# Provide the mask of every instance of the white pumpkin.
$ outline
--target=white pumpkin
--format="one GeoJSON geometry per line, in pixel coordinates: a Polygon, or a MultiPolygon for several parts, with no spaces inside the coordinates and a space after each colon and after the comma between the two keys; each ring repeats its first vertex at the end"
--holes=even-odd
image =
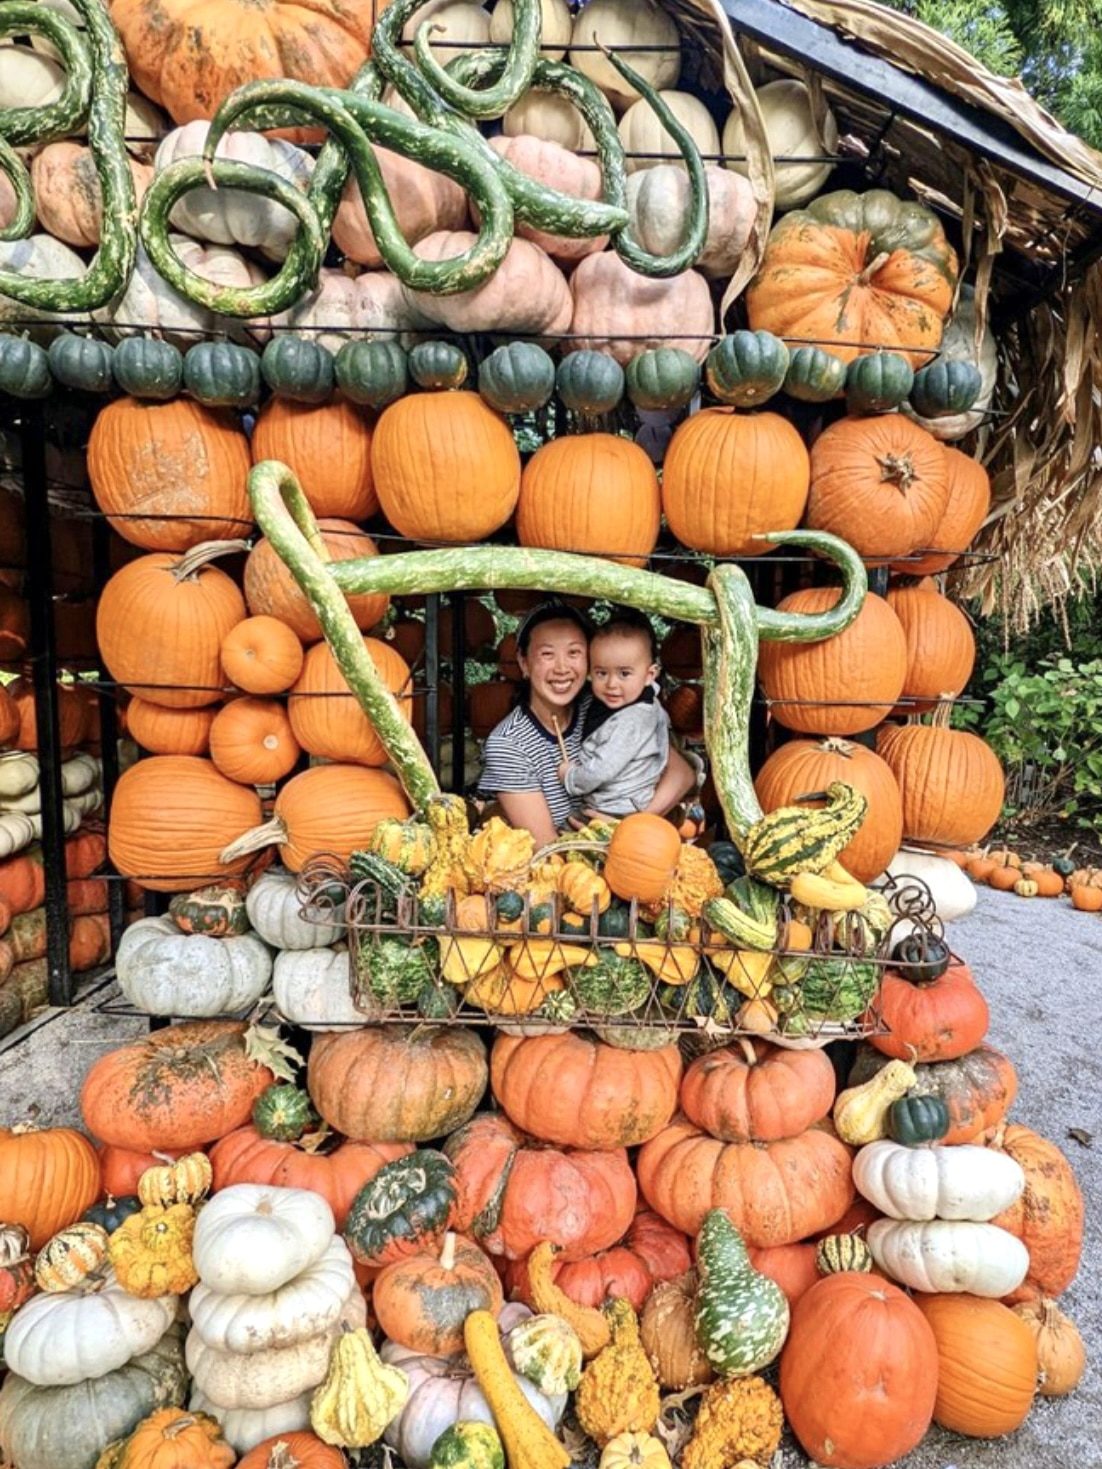
{"type": "Polygon", "coordinates": [[[272,988],[277,1006],[285,1021],[311,1030],[324,1031],[365,1023],[365,1016],[354,1005],[350,990],[350,963],[347,949],[319,948],[284,951],[277,955],[274,963],[272,988]]]}
{"type": "Polygon", "coordinates": [[[426,21],[430,21],[434,29],[430,44],[437,50],[437,59],[444,67],[456,56],[487,45],[490,40],[490,17],[481,6],[481,0],[426,0],[425,4],[418,8],[403,27],[402,38],[405,50],[412,52],[412,43],[417,32],[426,21]]]}
{"type": "MultiPolygon", "coordinates": [[[[568,329],[571,317],[571,293],[563,274],[546,253],[527,239],[514,238],[500,266],[482,287],[446,296],[406,290],[412,308],[427,320],[457,332],[563,333],[568,329]]],[[[415,246],[416,255],[424,259],[438,261],[456,257],[471,247],[476,237],[472,232],[458,231],[432,233],[415,246]]]]}
{"type": "MultiPolygon", "coordinates": [[[[173,208],[170,218],[174,228],[201,241],[254,248],[273,260],[283,260],[298,229],[297,219],[279,203],[242,190],[201,188],[188,192],[173,208]]],[[[313,158],[290,142],[249,131],[232,131],[222,136],[215,157],[248,164],[275,174],[305,192],[313,170],[313,158]]],[[[179,159],[202,156],[210,123],[197,119],[171,131],[159,145],[153,164],[157,174],[179,159]]]]}
{"type": "Polygon", "coordinates": [[[0,49],[0,105],[1,109],[44,107],[56,102],[62,94],[64,83],[64,70],[58,61],[27,46],[17,45],[2,45],[0,49]]]}
{"type": "MultiPolygon", "coordinates": [[[[550,60],[562,60],[570,44],[573,21],[567,0],[541,0],[541,57],[550,60]]],[[[513,0],[497,0],[490,14],[490,40],[495,44],[509,44],[513,34],[513,0]]]]}
{"type": "Polygon", "coordinates": [[[61,783],[63,796],[74,796],[82,794],[100,784],[102,771],[101,761],[96,757],[83,752],[79,752],[61,764],[61,783]]]}
{"type": "Polygon", "coordinates": [[[277,1290],[321,1258],[334,1235],[335,1225],[331,1208],[321,1196],[307,1190],[252,1184],[235,1184],[218,1192],[201,1210],[196,1221],[192,1256],[201,1281],[213,1290],[223,1294],[263,1295],[277,1290]]]}
{"type": "Polygon", "coordinates": [[[346,1328],[353,1329],[367,1325],[366,1301],[355,1284],[342,1306],[337,1321],[324,1331],[289,1345],[267,1349],[245,1355],[219,1350],[207,1345],[193,1327],[186,1341],[186,1361],[196,1388],[217,1405],[226,1409],[263,1409],[297,1396],[317,1386],[327,1373],[333,1340],[346,1328]]]}
{"type": "Polygon", "coordinates": [[[252,885],[246,897],[246,908],[250,923],[261,939],[279,950],[306,950],[335,943],[343,932],[343,922],[316,923],[302,916],[296,876],[280,868],[270,868],[252,885]]]}
{"type": "Polygon", "coordinates": [[[952,318],[945,329],[940,346],[940,357],[947,360],[972,362],[981,374],[981,391],[973,407],[964,413],[935,419],[922,419],[905,404],[903,411],[944,443],[957,441],[976,429],[984,422],[984,412],[991,406],[998,372],[997,345],[989,324],[985,326],[978,353],[975,344],[975,318],[974,287],[966,285],[961,288],[960,296],[952,318]]]}
{"type": "Polygon", "coordinates": [[[286,314],[285,321],[298,335],[318,342],[335,354],[350,336],[381,337],[407,346],[415,339],[412,333],[427,324],[412,304],[400,281],[388,271],[369,271],[353,278],[341,269],[322,267],[316,289],[305,296],[286,314]]]}
{"type": "MultiPolygon", "coordinates": [[[[463,188],[446,175],[385,148],[375,147],[374,152],[402,235],[412,244],[434,231],[460,229],[468,223],[468,201],[463,188]]],[[[354,175],[350,175],[334,220],[333,240],[347,258],[371,268],[379,268],[383,263],[363,203],[358,183],[354,175]]]]}
{"type": "Polygon", "coordinates": [[[201,1282],[194,1287],[188,1302],[194,1332],[208,1346],[222,1353],[234,1353],[244,1356],[290,1347],[329,1330],[340,1320],[346,1304],[356,1285],[351,1255],[342,1238],[335,1236],[321,1257],[278,1290],[262,1295],[220,1294],[201,1282]]]}
{"type": "MultiPolygon", "coordinates": [[[[645,99],[641,98],[628,108],[619,121],[618,128],[627,159],[628,174],[651,168],[664,159],[676,160],[673,165],[685,170],[677,144],[660,122],[657,115],[645,99]]],[[[714,120],[702,102],[690,93],[667,89],[660,94],[670,110],[690,134],[701,154],[714,159],[720,151],[719,134],[714,120]]]]}
{"type": "MultiPolygon", "coordinates": [[[[661,257],[673,254],[684,240],[690,197],[690,182],[685,168],[672,164],[661,164],[630,174],[627,181],[627,203],[631,215],[633,236],[643,248],[661,257]]],[[[704,166],[709,197],[709,223],[705,244],[695,267],[711,279],[732,276],[748,243],[758,210],[749,181],[743,176],[711,163],[704,166]]]]}
{"type": "Polygon", "coordinates": [[[1019,1164],[1006,1153],[974,1145],[910,1147],[882,1139],[860,1149],[853,1162],[853,1181],[862,1195],[890,1218],[905,1220],[955,1220],[988,1221],[1018,1200],[1025,1186],[1025,1175],[1019,1164]]]}
{"type": "Polygon", "coordinates": [[[220,1423],[226,1439],[238,1454],[243,1455],[266,1439],[310,1429],[310,1405],[312,1393],[306,1392],[288,1401],[274,1404],[262,1409],[224,1409],[215,1404],[198,1389],[193,1389],[188,1406],[194,1411],[206,1412],[220,1423]]]}
{"type": "Polygon", "coordinates": [[[595,140],[582,115],[566,98],[556,93],[533,88],[523,94],[519,101],[506,112],[502,121],[504,133],[508,136],[527,135],[535,136],[573,151],[590,153],[594,150],[595,140]]]}
{"type": "Polygon", "coordinates": [[[703,275],[693,269],[663,280],[643,276],[631,270],[614,252],[608,251],[582,259],[571,277],[573,312],[570,325],[573,348],[607,351],[624,366],[649,348],[680,347],[697,361],[702,363],[709,352],[715,327],[715,316],[710,289],[703,275]],[[669,337],[670,331],[685,330],[685,337],[669,337]]]}
{"type": "MultiPolygon", "coordinates": [[[[838,129],[833,113],[827,110],[824,123],[824,137],[820,140],[815,125],[808,88],[796,79],[780,79],[757,89],[756,94],[763,117],[770,150],[774,159],[815,160],[835,152],[838,142],[838,129]]],[[[833,163],[814,161],[775,162],[775,206],[780,210],[796,208],[807,202],[822,190],[833,169],[833,163]]],[[[730,114],[723,130],[723,150],[728,168],[746,174],[749,168],[745,160],[746,144],[741,116],[736,108],[730,114]]]]}
{"type": "MultiPolygon", "coordinates": [[[[194,341],[197,333],[209,335],[218,330],[236,341],[262,342],[271,334],[268,318],[241,320],[211,312],[176,293],[156,271],[139,244],[134,270],[125,291],[96,316],[116,339],[152,330],[185,350],[194,341]]],[[[182,234],[172,233],[170,238],[181,261],[190,270],[210,282],[239,288],[262,283],[266,275],[253,263],[228,246],[205,245],[182,234]]]]}
{"type": "MultiPolygon", "coordinates": [[[[520,172],[555,190],[580,198],[598,200],[602,192],[602,174],[597,163],[555,143],[529,134],[511,136],[503,135],[490,139],[490,147],[520,172]]],[[[517,220],[516,233],[537,245],[556,260],[570,262],[604,249],[608,242],[608,236],[579,239],[548,233],[517,220]]]]}
{"type": "Polygon", "coordinates": [[[28,752],[11,751],[0,755],[0,802],[13,801],[36,789],[39,779],[39,763],[36,755],[28,752]]]}
{"type": "Polygon", "coordinates": [[[153,1348],[162,1338],[176,1315],[177,1299],[174,1295],[142,1300],[124,1291],[110,1268],[86,1290],[36,1294],[13,1316],[3,1343],[7,1368],[38,1387],[66,1385],[104,1376],[140,1354],[153,1348]]]}
{"type": "MultiPolygon", "coordinates": [[[[946,857],[912,848],[904,847],[893,857],[887,868],[887,874],[905,887],[907,877],[912,877],[925,884],[929,890],[938,917],[944,924],[965,917],[975,909],[977,901],[977,887],[962,869],[946,857]]],[[[901,921],[895,932],[896,939],[905,936],[907,931],[901,921]]]]}
{"type": "Polygon", "coordinates": [[[149,1014],[198,1018],[233,1014],[253,1005],[266,992],[272,971],[272,957],[265,943],[252,933],[216,938],[208,935],[182,933],[170,916],[141,918],[126,929],[120,940],[116,957],[116,972],[120,990],[133,1005],[149,1014]]]}
{"type": "Polygon", "coordinates": [[[574,19],[569,63],[599,86],[618,110],[624,109],[638,98],[638,91],[618,73],[595,43],[614,51],[656,89],[675,87],[680,75],[681,61],[679,34],[674,19],[654,0],[589,0],[574,19]],[[659,48],[636,51],[633,47],[659,48]]]}
{"type": "Polygon", "coordinates": [[[1029,1268],[1029,1252],[1019,1239],[990,1223],[955,1221],[901,1221],[882,1219],[868,1225],[867,1241],[876,1264],[889,1276],[912,1289],[930,1293],[961,1292],[999,1299],[1018,1288],[1029,1268]]]}
{"type": "MultiPolygon", "coordinates": [[[[87,267],[79,255],[68,246],[48,234],[33,234],[19,240],[0,243],[0,270],[11,272],[30,279],[77,280],[85,275],[87,267]]],[[[10,323],[31,321],[69,324],[88,320],[88,312],[56,313],[44,308],[33,307],[0,294],[0,330],[10,323]]],[[[1,58],[6,48],[0,48],[1,58]]]]}

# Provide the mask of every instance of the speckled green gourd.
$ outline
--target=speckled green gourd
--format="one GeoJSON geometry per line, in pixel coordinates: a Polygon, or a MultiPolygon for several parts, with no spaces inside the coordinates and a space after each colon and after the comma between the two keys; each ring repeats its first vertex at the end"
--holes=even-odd
{"type": "Polygon", "coordinates": [[[485,1423],[462,1420],[446,1428],[433,1445],[429,1461],[429,1469],[504,1469],[505,1463],[504,1447],[495,1428],[485,1423]]]}
{"type": "Polygon", "coordinates": [[[742,1236],[722,1208],[708,1211],[697,1240],[697,1266],[699,1281],[694,1320],[697,1340],[718,1377],[727,1379],[749,1376],[769,1364],[778,1356],[787,1335],[790,1314],[787,1298],[779,1285],[753,1268],[742,1236]]]}
{"type": "Polygon", "coordinates": [[[295,1142],[312,1128],[319,1125],[320,1120],[306,1091],[290,1083],[274,1083],[266,1088],[254,1102],[252,1112],[252,1122],[261,1137],[284,1142],[295,1142]]]}

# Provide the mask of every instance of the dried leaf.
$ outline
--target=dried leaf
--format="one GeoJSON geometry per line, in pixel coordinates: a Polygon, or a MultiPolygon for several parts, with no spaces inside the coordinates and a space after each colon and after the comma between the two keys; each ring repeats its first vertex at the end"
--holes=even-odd
{"type": "Polygon", "coordinates": [[[305,1059],[297,1050],[282,1039],[277,1027],[267,1027],[255,1022],[245,1032],[244,1039],[247,1058],[267,1067],[278,1079],[294,1082],[299,1069],[305,1064],[305,1059]]]}
{"type": "Polygon", "coordinates": [[[1084,1129],[1076,1127],[1067,1129],[1067,1137],[1086,1148],[1092,1148],[1093,1137],[1092,1133],[1084,1129]]]}

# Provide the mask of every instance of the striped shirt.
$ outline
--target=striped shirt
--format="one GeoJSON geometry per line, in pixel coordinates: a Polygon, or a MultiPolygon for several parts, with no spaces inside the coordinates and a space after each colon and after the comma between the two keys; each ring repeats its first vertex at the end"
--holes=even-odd
{"type": "MultiPolygon", "coordinates": [[[[579,815],[586,801],[569,797],[557,775],[562,756],[555,734],[546,729],[526,706],[520,706],[507,715],[489,734],[483,748],[483,768],[479,783],[479,794],[488,798],[505,793],[543,793],[555,827],[561,830],[571,815],[579,815]]],[[[584,719],[591,697],[586,693],[577,702],[569,729],[564,732],[564,742],[569,755],[576,759],[581,745],[584,719]]]]}

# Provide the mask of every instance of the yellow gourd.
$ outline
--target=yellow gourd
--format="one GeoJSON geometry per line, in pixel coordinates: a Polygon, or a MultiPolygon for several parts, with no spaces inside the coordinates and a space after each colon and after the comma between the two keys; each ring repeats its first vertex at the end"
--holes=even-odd
{"type": "Polygon", "coordinates": [[[611,890],[603,877],[593,869],[582,864],[574,863],[565,865],[559,869],[558,890],[572,912],[588,917],[592,914],[594,901],[599,913],[605,913],[611,902],[611,890]]]}
{"type": "Polygon", "coordinates": [[[740,1028],[753,1034],[767,1035],[775,1030],[779,1020],[779,1013],[774,1005],[766,998],[749,999],[740,1007],[737,1017],[737,1024],[740,1028]]]}
{"type": "Polygon", "coordinates": [[[887,1137],[887,1118],[892,1103],[904,1097],[917,1081],[916,1073],[908,1063],[894,1058],[867,1082],[844,1090],[836,1097],[833,1108],[833,1121],[838,1134],[848,1145],[861,1146],[887,1137]]]}
{"type": "Polygon", "coordinates": [[[196,1284],[198,1275],[191,1255],[196,1213],[189,1203],[176,1203],[166,1207],[156,1204],[147,1205],[129,1218],[110,1236],[108,1251],[110,1262],[123,1289],[133,1296],[148,1298],[182,1294],[196,1284]]]}
{"type": "Polygon", "coordinates": [[[640,1340],[637,1317],[628,1302],[618,1298],[607,1307],[613,1341],[586,1366],[576,1395],[575,1407],[579,1425],[603,1448],[618,1435],[626,1432],[649,1433],[658,1420],[661,1408],[659,1387],[652,1367],[640,1340]]]}
{"type": "Polygon", "coordinates": [[[213,1176],[210,1161],[205,1153],[195,1152],[175,1160],[168,1160],[162,1165],[156,1165],[145,1170],[139,1178],[137,1192],[142,1205],[159,1205],[166,1208],[175,1204],[195,1204],[202,1200],[210,1190],[213,1176]]]}
{"type": "Polygon", "coordinates": [[[483,1009],[490,1014],[513,1015],[526,1015],[538,1010],[548,996],[562,991],[565,987],[562,976],[551,976],[544,979],[533,980],[517,976],[507,962],[479,977],[465,988],[464,997],[468,1003],[483,1009]]]}
{"type": "Polygon", "coordinates": [[[472,891],[487,892],[516,887],[526,878],[535,849],[534,839],[527,830],[513,827],[496,815],[476,832],[466,844],[463,861],[469,886],[472,891]]]}
{"type": "Polygon", "coordinates": [[[509,1469],[568,1469],[572,1457],[539,1416],[521,1390],[505,1355],[494,1315],[484,1309],[468,1313],[464,1323],[464,1342],[472,1370],[490,1409],[505,1449],[509,1469]]]}
{"type": "Polygon", "coordinates": [[[369,1332],[364,1328],[345,1331],[333,1344],[327,1375],[312,1397],[310,1408],[310,1423],[313,1430],[325,1443],[343,1448],[363,1448],[375,1443],[406,1403],[410,1381],[402,1369],[384,1363],[377,1354],[369,1332]]]}
{"type": "Polygon", "coordinates": [[[732,985],[749,999],[766,999],[772,991],[773,983],[770,973],[773,965],[773,954],[769,951],[745,950],[721,950],[712,955],[712,962],[721,970],[732,985]]]}
{"type": "Polygon", "coordinates": [[[452,891],[461,896],[470,891],[465,866],[466,849],[470,840],[469,825],[465,803],[461,797],[451,794],[441,794],[430,801],[425,811],[425,819],[435,838],[436,846],[434,855],[424,874],[419,891],[421,897],[441,897],[452,891]]]}
{"type": "Polygon", "coordinates": [[[512,945],[509,950],[509,959],[513,972],[522,979],[545,980],[570,967],[592,967],[598,960],[592,948],[540,938],[526,938],[522,942],[512,945]]]}
{"type": "Polygon", "coordinates": [[[682,1455],[682,1469],[728,1469],[734,1462],[748,1460],[758,1465],[769,1463],[779,1446],[784,1422],[781,1403],[776,1394],[760,1376],[716,1382],[705,1392],[691,1437],[682,1455]]]}
{"type": "Polygon", "coordinates": [[[599,1469],[671,1469],[671,1462],[664,1446],[659,1439],[649,1434],[632,1432],[616,1435],[605,1447],[599,1460],[599,1469]]]}
{"type": "Polygon", "coordinates": [[[552,1242],[542,1241],[530,1254],[527,1263],[529,1281],[534,1305],[538,1312],[562,1317],[573,1329],[581,1342],[584,1357],[589,1361],[610,1345],[612,1339],[609,1321],[601,1310],[577,1304],[555,1284],[550,1273],[555,1250],[552,1242]]]}
{"type": "Polygon", "coordinates": [[[690,944],[669,944],[656,940],[644,940],[633,943],[627,942],[615,944],[615,952],[620,957],[638,959],[650,969],[661,982],[675,986],[684,986],[691,982],[698,972],[700,959],[697,950],[690,944]]]}
{"type": "Polygon", "coordinates": [[[823,874],[801,873],[792,878],[790,888],[792,899],[805,907],[839,913],[856,911],[866,904],[870,896],[869,890],[849,874],[839,863],[835,862],[823,874]]]}
{"type": "Polygon", "coordinates": [[[705,849],[683,842],[672,882],[664,895],[662,907],[670,903],[695,918],[700,917],[705,901],[722,896],[724,885],[714,862],[705,849]]]}

